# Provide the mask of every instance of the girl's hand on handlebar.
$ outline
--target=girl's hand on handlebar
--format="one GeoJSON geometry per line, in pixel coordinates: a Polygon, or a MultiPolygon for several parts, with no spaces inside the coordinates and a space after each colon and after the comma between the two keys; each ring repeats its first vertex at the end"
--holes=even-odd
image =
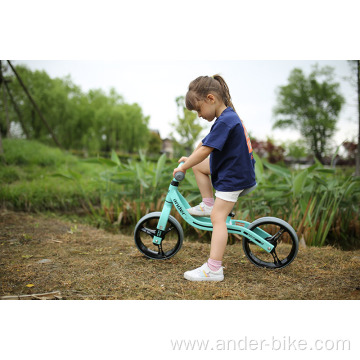
{"type": "Polygon", "coordinates": [[[173,173],[173,177],[175,177],[175,174],[178,172],[184,172],[182,173],[186,174],[186,170],[183,170],[182,167],[177,167],[179,168],[174,169],[173,173]]]}
{"type": "Polygon", "coordinates": [[[189,158],[187,157],[181,157],[178,161],[178,163],[185,162],[187,162],[185,161],[189,158]]]}
{"type": "MultiPolygon", "coordinates": [[[[175,177],[176,172],[180,172],[179,171],[184,173],[185,174],[186,174],[186,170],[184,170],[183,171],[182,166],[179,167],[175,169],[174,168],[173,175],[175,177]]],[[[183,157],[185,156],[181,157],[178,161],[178,163],[185,162],[187,162],[185,161],[189,158],[187,157],[183,157]]]]}

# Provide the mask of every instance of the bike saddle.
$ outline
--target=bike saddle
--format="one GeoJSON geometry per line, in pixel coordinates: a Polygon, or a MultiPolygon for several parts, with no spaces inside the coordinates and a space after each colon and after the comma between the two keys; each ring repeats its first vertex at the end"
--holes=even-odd
{"type": "Polygon", "coordinates": [[[245,189],[240,193],[239,197],[244,196],[248,194],[252,191],[257,187],[257,184],[252,187],[245,189]]]}

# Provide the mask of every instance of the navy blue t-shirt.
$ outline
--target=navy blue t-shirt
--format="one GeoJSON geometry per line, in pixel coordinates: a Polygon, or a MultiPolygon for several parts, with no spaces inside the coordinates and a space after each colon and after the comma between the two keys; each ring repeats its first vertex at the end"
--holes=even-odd
{"type": "Polygon", "coordinates": [[[217,119],[211,128],[210,132],[202,141],[203,145],[214,148],[210,155],[210,166],[212,183],[214,188],[219,191],[235,191],[245,189],[256,185],[254,168],[255,162],[252,148],[249,136],[239,117],[231,107],[227,107],[217,119]]]}

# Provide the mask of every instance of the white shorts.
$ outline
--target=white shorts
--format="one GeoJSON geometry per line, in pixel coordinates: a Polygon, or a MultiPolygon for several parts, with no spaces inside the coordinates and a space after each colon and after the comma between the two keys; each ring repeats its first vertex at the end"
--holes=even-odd
{"type": "Polygon", "coordinates": [[[216,197],[226,201],[236,203],[238,198],[243,190],[234,191],[230,192],[226,192],[218,191],[216,189],[215,195],[216,197]]]}

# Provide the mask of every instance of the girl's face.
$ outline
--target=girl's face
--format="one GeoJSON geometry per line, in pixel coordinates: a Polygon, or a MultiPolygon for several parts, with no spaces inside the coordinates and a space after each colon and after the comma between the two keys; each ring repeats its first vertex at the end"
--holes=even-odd
{"type": "Polygon", "coordinates": [[[216,108],[215,101],[208,97],[206,99],[199,102],[197,110],[198,116],[210,122],[213,121],[216,116],[216,108]]]}

